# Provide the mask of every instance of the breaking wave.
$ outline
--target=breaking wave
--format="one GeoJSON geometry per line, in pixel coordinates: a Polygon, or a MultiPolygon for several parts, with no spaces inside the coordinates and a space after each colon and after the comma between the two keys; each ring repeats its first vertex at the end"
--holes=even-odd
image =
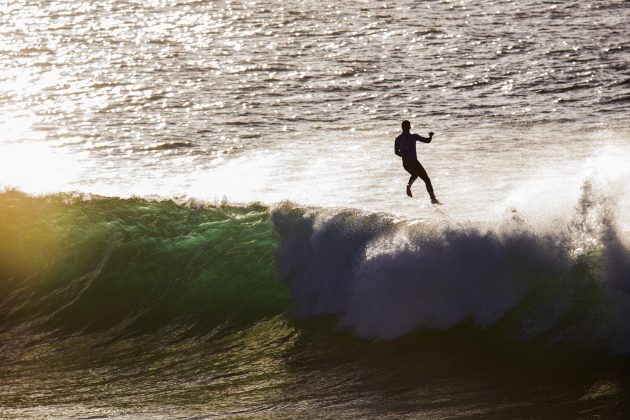
{"type": "Polygon", "coordinates": [[[627,354],[630,348],[630,253],[619,238],[608,200],[595,197],[590,184],[585,184],[574,217],[568,223],[557,225],[554,230],[540,231],[529,225],[515,211],[510,219],[497,227],[487,228],[457,225],[444,228],[374,214],[366,215],[353,210],[337,211],[312,210],[285,205],[274,210],[272,218],[279,240],[277,255],[279,276],[290,288],[299,317],[333,314],[339,318],[338,325],[362,337],[389,340],[423,329],[445,330],[464,324],[519,340],[567,341],[627,354]]]}
{"type": "Polygon", "coordinates": [[[0,194],[0,330],[57,334],[108,331],[112,339],[167,330],[187,335],[211,335],[223,329],[238,330],[252,323],[278,316],[301,319],[332,315],[338,328],[362,338],[386,341],[427,331],[448,332],[461,326],[511,342],[567,343],[617,354],[630,354],[630,253],[615,224],[614,206],[586,183],[572,219],[545,229],[531,225],[515,211],[498,226],[438,225],[345,209],[305,208],[287,202],[270,208],[260,205],[237,206],[81,196],[62,194],[35,198],[12,190],[0,194]]]}

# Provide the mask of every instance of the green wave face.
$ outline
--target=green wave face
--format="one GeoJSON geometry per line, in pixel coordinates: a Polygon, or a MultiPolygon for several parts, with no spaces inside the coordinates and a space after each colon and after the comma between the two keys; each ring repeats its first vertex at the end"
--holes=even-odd
{"type": "Polygon", "coordinates": [[[64,331],[96,331],[115,327],[131,334],[138,334],[174,324],[186,325],[189,329],[207,331],[220,325],[245,323],[282,312],[288,305],[288,296],[284,287],[275,280],[274,243],[268,209],[260,206],[238,207],[195,207],[167,201],[156,202],[138,199],[96,198],[88,199],[63,195],[36,198],[10,191],[0,194],[0,313],[4,326],[22,324],[64,331]]]}

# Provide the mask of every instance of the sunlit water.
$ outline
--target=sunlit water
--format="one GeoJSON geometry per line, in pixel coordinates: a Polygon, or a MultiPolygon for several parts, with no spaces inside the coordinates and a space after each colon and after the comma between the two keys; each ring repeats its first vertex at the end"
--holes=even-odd
{"type": "MultiPolygon", "coordinates": [[[[286,199],[314,205],[347,206],[398,213],[411,217],[429,217],[426,200],[411,202],[404,195],[405,174],[391,148],[401,120],[408,117],[418,133],[437,132],[433,145],[420,147],[420,158],[433,179],[438,195],[459,218],[477,220],[518,202],[525,184],[534,189],[525,200],[546,200],[558,191],[575,195],[585,176],[610,171],[617,176],[629,151],[627,126],[629,9],[623,1],[566,4],[554,2],[409,2],[390,4],[366,1],[345,5],[317,2],[177,2],[5,2],[2,16],[0,81],[3,155],[0,183],[30,191],[78,190],[113,195],[195,196],[199,198],[273,202],[286,199]]],[[[419,183],[416,195],[426,198],[419,183]]]]}
{"type": "MultiPolygon", "coordinates": [[[[518,215],[542,228],[570,219],[586,185],[611,206],[621,233],[630,230],[630,124],[630,6],[623,0],[580,2],[534,1],[339,2],[327,1],[71,1],[0,0],[0,186],[35,194],[78,191],[108,196],[189,199],[237,204],[291,202],[327,208],[345,207],[444,224],[492,224],[518,215]],[[392,148],[403,118],[411,120],[414,133],[436,132],[433,143],[418,145],[419,157],[432,179],[438,198],[445,203],[439,212],[431,206],[421,181],[415,183],[413,200],[405,196],[406,174],[392,148]]],[[[379,348],[358,361],[327,366],[325,349],[319,349],[316,369],[308,370],[311,342],[282,320],[246,331],[240,351],[222,354],[229,364],[255,359],[263,378],[252,378],[242,396],[233,385],[174,397],[162,406],[156,392],[147,404],[162,407],[149,412],[167,415],[187,412],[179,404],[189,398],[191,413],[226,414],[244,406],[258,410],[265,401],[294,397],[291,407],[276,406],[277,413],[308,413],[319,397],[348,415],[365,415],[361,404],[377,407],[387,403],[378,381],[363,381],[348,372],[375,364],[384,350],[379,348]],[[357,406],[343,396],[335,397],[334,379],[351,385],[357,406]],[[281,343],[262,358],[254,355],[268,344],[263,337],[277,333],[281,343]],[[322,395],[314,384],[320,379],[328,385],[322,395]],[[276,389],[277,382],[287,381],[295,388],[276,389]],[[329,376],[325,381],[313,373],[319,368],[329,376]],[[225,388],[229,390],[218,407],[215,403],[225,388]]],[[[449,409],[435,402],[456,388],[473,389],[475,380],[437,385],[437,395],[406,388],[408,377],[392,380],[399,392],[390,404],[405,415],[415,411],[402,396],[425,399],[421,411],[432,417],[483,414],[485,409],[461,401],[449,409]]],[[[114,392],[108,401],[85,400],[85,410],[75,401],[38,400],[40,408],[13,403],[9,416],[71,415],[94,414],[94,407],[103,407],[103,414],[141,413],[114,392]]],[[[60,394],[81,383],[80,371],[100,362],[82,353],[60,394]]],[[[582,397],[621,388],[613,379],[584,385],[582,397]]],[[[121,389],[143,388],[145,378],[121,378],[121,389]]],[[[137,362],[134,355],[123,363],[123,370],[137,362]]],[[[25,382],[36,384],[40,379],[25,374],[25,382]]],[[[177,383],[177,369],[168,363],[168,368],[177,383]]],[[[213,351],[202,361],[215,364],[213,351]]]]}

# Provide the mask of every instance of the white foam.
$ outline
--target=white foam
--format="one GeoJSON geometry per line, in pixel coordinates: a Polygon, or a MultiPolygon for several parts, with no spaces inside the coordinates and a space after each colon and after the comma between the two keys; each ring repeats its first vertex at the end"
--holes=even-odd
{"type": "Polygon", "coordinates": [[[420,329],[446,329],[469,322],[482,329],[495,325],[536,291],[540,297],[528,303],[517,322],[520,328],[514,335],[530,339],[544,333],[557,338],[574,335],[595,345],[604,345],[614,352],[630,352],[630,324],[627,307],[630,300],[630,252],[619,240],[610,208],[611,202],[596,195],[588,183],[582,187],[580,204],[575,205],[572,222],[541,233],[517,217],[491,229],[470,226],[438,227],[420,223],[413,224],[381,215],[345,210],[304,210],[285,203],[273,210],[273,221],[279,239],[278,262],[280,276],[293,293],[298,316],[306,317],[329,314],[338,316],[340,326],[362,337],[390,340],[420,329]],[[578,260],[589,253],[590,265],[586,278],[578,260]],[[575,303],[586,300],[593,304],[579,308],[577,315],[575,303]],[[593,301],[592,297],[602,293],[605,301],[593,301]],[[589,242],[594,235],[598,241],[589,242]],[[597,270],[592,264],[602,265],[597,270]]]}

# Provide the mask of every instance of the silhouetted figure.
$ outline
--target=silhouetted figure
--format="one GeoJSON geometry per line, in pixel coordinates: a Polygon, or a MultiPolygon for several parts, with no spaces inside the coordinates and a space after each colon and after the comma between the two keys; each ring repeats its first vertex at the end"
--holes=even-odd
{"type": "Polygon", "coordinates": [[[434,133],[430,131],[428,139],[416,134],[410,133],[411,123],[406,120],[401,123],[403,132],[395,140],[395,154],[401,157],[404,169],[411,175],[406,190],[407,196],[412,197],[411,186],[415,180],[419,177],[425,182],[426,188],[431,198],[431,204],[442,204],[436,199],[430,179],[426,171],[417,159],[416,146],[416,142],[420,141],[424,143],[430,143],[434,133]]]}

